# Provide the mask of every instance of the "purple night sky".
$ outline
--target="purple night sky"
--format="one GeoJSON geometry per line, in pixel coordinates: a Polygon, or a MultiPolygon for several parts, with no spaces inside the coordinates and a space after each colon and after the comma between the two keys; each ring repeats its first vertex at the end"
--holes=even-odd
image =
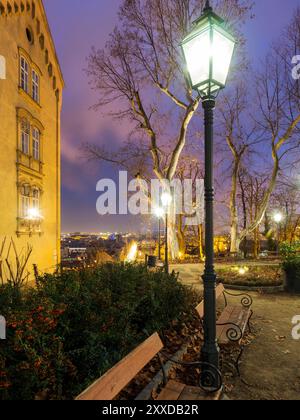
{"type": "MultiPolygon", "coordinates": [[[[112,216],[100,217],[96,212],[96,200],[98,196],[96,190],[96,183],[101,178],[116,178],[117,170],[103,164],[99,165],[88,163],[81,157],[80,144],[87,141],[102,144],[109,143],[113,147],[126,139],[128,129],[125,124],[119,126],[108,118],[103,117],[100,113],[89,109],[95,102],[95,93],[90,90],[87,78],[83,70],[86,66],[86,59],[92,46],[99,48],[104,46],[112,29],[117,22],[117,13],[121,0],[44,0],[44,3],[60,61],[66,84],[62,117],[62,228],[63,232],[76,231],[124,231],[128,230],[137,231],[142,228],[142,224],[137,222],[137,218],[112,216]]],[[[291,18],[294,9],[300,5],[300,0],[257,0],[255,8],[255,18],[249,22],[245,28],[245,33],[251,58],[254,62],[264,56],[270,44],[278,35],[291,18]]]]}

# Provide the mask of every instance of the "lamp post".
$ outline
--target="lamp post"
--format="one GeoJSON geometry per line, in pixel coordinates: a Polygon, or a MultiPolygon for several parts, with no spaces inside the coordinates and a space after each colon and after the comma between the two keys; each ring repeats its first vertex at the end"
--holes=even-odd
{"type": "Polygon", "coordinates": [[[224,21],[217,15],[213,11],[208,0],[200,18],[195,21],[191,30],[181,44],[186,64],[189,87],[197,92],[202,101],[204,112],[205,138],[205,244],[206,252],[205,271],[203,276],[204,290],[204,343],[201,355],[202,362],[209,363],[203,370],[201,381],[203,386],[207,386],[208,382],[214,387],[216,383],[212,384],[209,379],[213,376],[210,364],[219,369],[219,350],[216,337],[216,275],[214,267],[214,227],[213,212],[214,206],[213,149],[213,121],[216,98],[220,90],[225,87],[226,82],[235,46],[235,41],[231,34],[225,29],[224,21]]]}
{"type": "Polygon", "coordinates": [[[162,205],[165,211],[165,270],[166,274],[169,274],[169,260],[168,256],[169,252],[168,243],[168,225],[169,217],[168,219],[169,213],[169,208],[172,201],[172,197],[170,193],[166,192],[162,194],[161,199],[162,205]]]}
{"type": "Polygon", "coordinates": [[[161,218],[163,217],[165,213],[163,208],[159,207],[156,207],[154,211],[155,215],[158,219],[158,256],[159,262],[161,259],[161,218]]]}
{"type": "Polygon", "coordinates": [[[279,256],[280,246],[279,248],[280,238],[280,231],[281,223],[283,219],[283,217],[282,213],[278,212],[274,214],[273,219],[276,224],[277,242],[276,248],[277,254],[277,256],[279,256]]]}

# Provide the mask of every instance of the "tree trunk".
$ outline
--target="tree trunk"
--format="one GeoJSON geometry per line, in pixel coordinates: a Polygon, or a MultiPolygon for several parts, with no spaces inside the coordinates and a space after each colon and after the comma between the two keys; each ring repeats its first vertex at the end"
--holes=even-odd
{"type": "Polygon", "coordinates": [[[238,217],[234,217],[236,218],[232,219],[231,228],[231,243],[230,252],[233,254],[238,254],[240,251],[240,241],[238,233],[238,217]]]}
{"type": "Polygon", "coordinates": [[[172,260],[179,258],[179,246],[177,234],[176,223],[177,219],[176,221],[175,207],[176,206],[172,205],[169,212],[168,223],[168,239],[169,253],[172,260]]]}
{"type": "Polygon", "coordinates": [[[260,247],[259,238],[260,240],[259,230],[259,226],[254,232],[254,250],[253,248],[254,258],[257,259],[258,259],[260,247]]]}
{"type": "Polygon", "coordinates": [[[234,146],[230,137],[228,135],[227,141],[232,151],[234,159],[234,166],[232,172],[232,181],[230,199],[230,204],[231,226],[231,244],[230,251],[233,255],[239,253],[240,249],[239,250],[240,242],[238,239],[238,220],[237,197],[237,185],[240,165],[241,161],[242,153],[238,154],[234,146]]]}
{"type": "Polygon", "coordinates": [[[179,251],[180,255],[178,256],[183,257],[184,257],[186,253],[186,247],[185,234],[185,230],[183,224],[183,215],[179,215],[178,220],[178,225],[177,234],[179,251]]]}

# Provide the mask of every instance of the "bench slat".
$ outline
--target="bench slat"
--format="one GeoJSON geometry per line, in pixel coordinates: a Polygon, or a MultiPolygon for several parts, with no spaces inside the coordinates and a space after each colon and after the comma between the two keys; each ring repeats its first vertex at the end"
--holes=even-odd
{"type": "Polygon", "coordinates": [[[222,392],[221,390],[220,390],[215,393],[207,393],[200,388],[199,387],[185,386],[184,390],[183,391],[180,396],[180,400],[183,401],[200,401],[207,400],[205,401],[214,400],[220,400],[222,392]]]}
{"type": "MultiPolygon", "coordinates": [[[[216,300],[218,300],[225,290],[224,285],[220,283],[216,288],[216,300]]],[[[202,300],[202,302],[197,306],[196,310],[198,314],[201,319],[204,317],[204,300],[202,300]]]]}
{"type": "Polygon", "coordinates": [[[158,334],[156,332],[148,339],[122,360],[99,379],[80,395],[75,400],[96,400],[100,401],[111,400],[115,398],[131,381],[154,357],[157,353],[163,349],[163,344],[158,334]]]}
{"type": "MultiPolygon", "coordinates": [[[[218,323],[231,323],[237,325],[241,329],[243,336],[245,331],[247,324],[251,314],[251,310],[249,308],[245,308],[237,306],[233,306],[231,307],[226,307],[227,311],[225,310],[219,318],[218,323]]],[[[227,331],[233,327],[229,325],[221,327],[223,326],[218,327],[219,329],[218,339],[219,343],[224,345],[231,343],[227,336],[227,331]]]]}
{"type": "MultiPolygon", "coordinates": [[[[234,309],[235,308],[231,306],[227,306],[223,311],[218,320],[217,319],[217,324],[224,324],[230,322],[229,320],[230,320],[234,309]]],[[[231,326],[217,325],[217,339],[219,343],[222,337],[226,336],[226,332],[230,327],[231,326]]]]}
{"type": "Polygon", "coordinates": [[[215,400],[219,400],[221,396],[222,390],[215,393],[207,393],[198,387],[186,386],[173,380],[170,380],[160,394],[156,400],[157,401],[184,401],[215,400]]]}
{"type": "Polygon", "coordinates": [[[186,386],[173,380],[170,380],[157,398],[156,400],[159,401],[175,401],[179,400],[180,396],[183,391],[185,387],[186,386]]]}

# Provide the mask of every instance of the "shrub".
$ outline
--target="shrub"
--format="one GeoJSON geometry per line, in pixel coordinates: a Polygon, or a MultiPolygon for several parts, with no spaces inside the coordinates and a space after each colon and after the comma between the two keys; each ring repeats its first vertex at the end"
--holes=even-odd
{"type": "Polygon", "coordinates": [[[281,252],[284,258],[283,267],[286,274],[286,287],[289,292],[293,292],[300,293],[300,253],[299,255],[300,247],[300,242],[297,242],[293,244],[283,244],[281,247],[281,252]]]}
{"type": "Polygon", "coordinates": [[[107,264],[99,268],[74,272],[64,272],[58,275],[46,275],[38,280],[36,288],[29,288],[18,294],[11,286],[0,287],[0,313],[5,316],[8,325],[7,340],[0,342],[0,399],[68,399],[74,397],[128,353],[150,334],[164,329],[184,312],[191,313],[196,301],[194,294],[179,283],[174,275],[167,275],[161,272],[148,272],[144,266],[107,264]]]}

